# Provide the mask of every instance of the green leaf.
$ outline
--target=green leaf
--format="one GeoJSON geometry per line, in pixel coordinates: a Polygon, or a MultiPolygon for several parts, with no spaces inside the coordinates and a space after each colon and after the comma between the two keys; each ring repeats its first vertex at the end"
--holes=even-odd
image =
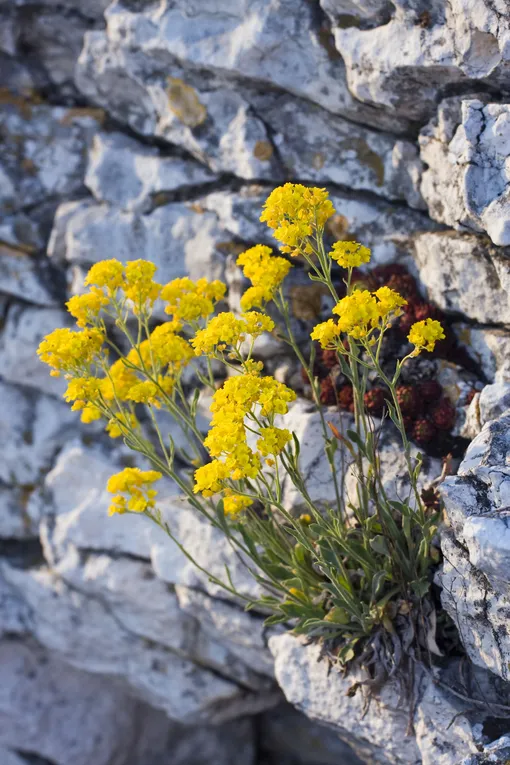
{"type": "Polygon", "coordinates": [[[422,598],[428,593],[430,585],[428,578],[422,577],[421,579],[411,582],[411,587],[413,591],[418,597],[422,598]]]}
{"type": "Polygon", "coordinates": [[[370,547],[376,552],[383,555],[389,556],[390,552],[387,541],[385,537],[381,535],[377,535],[370,540],[370,547]]]}
{"type": "Polygon", "coordinates": [[[279,614],[275,614],[265,619],[264,624],[264,626],[269,626],[278,624],[286,622],[288,620],[286,616],[284,615],[279,614]]]}
{"type": "Polygon", "coordinates": [[[384,586],[385,581],[387,577],[386,571],[382,570],[377,572],[372,579],[372,596],[373,600],[377,600],[384,586]]]}

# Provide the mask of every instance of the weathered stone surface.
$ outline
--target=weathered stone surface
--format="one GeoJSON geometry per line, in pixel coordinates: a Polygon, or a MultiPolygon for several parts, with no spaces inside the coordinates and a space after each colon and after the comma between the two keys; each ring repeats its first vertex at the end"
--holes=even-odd
{"type": "Polygon", "coordinates": [[[78,671],[31,643],[22,643],[4,639],[0,644],[1,671],[0,694],[0,747],[8,747],[28,755],[36,752],[56,765],[67,765],[71,762],[81,765],[125,765],[128,761],[134,765],[145,765],[147,756],[156,755],[164,749],[170,728],[169,722],[160,714],[131,698],[113,680],[106,684],[92,675],[78,671]]]}
{"type": "Polygon", "coordinates": [[[438,220],[461,230],[469,229],[488,234],[496,245],[510,245],[510,203],[507,190],[509,181],[507,160],[510,149],[510,107],[505,104],[485,104],[482,100],[453,99],[453,103],[441,104],[437,121],[423,131],[421,137],[421,156],[428,168],[423,177],[422,191],[432,216],[438,220]]]}
{"type": "MultiPolygon", "coordinates": [[[[354,683],[363,679],[361,674],[352,672],[346,676],[330,668],[326,660],[320,658],[320,645],[307,646],[289,634],[270,638],[270,648],[275,658],[275,670],[277,679],[288,700],[309,717],[331,727],[351,746],[363,762],[390,765],[410,764],[415,765],[458,765],[458,756],[478,751],[480,723],[491,714],[490,709],[475,712],[471,704],[448,692],[448,679],[438,677],[439,683],[435,683],[431,676],[417,666],[414,687],[414,705],[411,712],[401,681],[393,679],[386,683],[369,705],[362,689],[351,697],[347,692],[354,683]],[[415,735],[408,735],[408,725],[411,718],[414,724],[415,735]]],[[[479,693],[491,692],[494,704],[498,701],[498,690],[486,673],[475,677],[479,693]]]]}
{"type": "Polygon", "coordinates": [[[4,181],[1,187],[0,202],[2,211],[10,212],[45,202],[49,197],[54,200],[68,198],[83,191],[83,177],[85,169],[86,148],[98,126],[98,119],[86,109],[68,109],[61,107],[51,107],[41,104],[34,104],[13,96],[10,103],[4,103],[0,116],[0,128],[4,143],[1,164],[4,181]]]}
{"type": "Polygon", "coordinates": [[[320,725],[299,712],[289,704],[283,704],[262,715],[259,723],[260,739],[260,745],[263,750],[271,753],[274,757],[274,765],[282,762],[286,763],[291,756],[296,765],[361,765],[361,761],[335,731],[328,727],[320,725]]]}
{"type": "Polygon", "coordinates": [[[440,487],[452,533],[444,536],[442,544],[445,560],[439,580],[443,588],[442,595],[443,605],[457,624],[461,638],[471,659],[476,663],[500,675],[505,679],[509,679],[510,644],[506,626],[510,605],[509,572],[510,552],[510,535],[507,525],[510,502],[509,437],[510,417],[508,413],[488,423],[470,445],[456,476],[447,478],[440,487]]]}
{"type": "Polygon", "coordinates": [[[453,328],[462,346],[479,365],[488,382],[510,382],[510,333],[502,329],[497,329],[473,326],[465,323],[457,323],[453,328]]]}
{"type": "Polygon", "coordinates": [[[26,393],[15,387],[0,382],[0,397],[2,404],[0,411],[0,442],[9,445],[0,462],[0,480],[6,483],[29,485],[36,483],[50,467],[56,452],[72,434],[76,428],[77,416],[64,403],[47,396],[26,393]]]}
{"type": "Polygon", "coordinates": [[[210,112],[214,121],[214,110],[207,104],[203,86],[196,88],[199,72],[214,84],[224,78],[230,83],[249,78],[258,83],[271,84],[317,103],[330,111],[358,121],[378,121],[381,128],[404,127],[406,119],[395,120],[353,99],[346,85],[342,59],[337,54],[326,32],[315,25],[311,6],[304,0],[268,5],[261,0],[254,3],[243,2],[235,8],[221,1],[212,5],[200,0],[191,5],[183,0],[160,12],[152,5],[133,10],[128,3],[113,2],[106,13],[107,30],[87,34],[84,50],[78,62],[77,83],[84,94],[115,112],[140,132],[166,136],[166,122],[175,123],[175,113],[184,125],[196,126],[204,123],[210,112]],[[168,76],[177,82],[178,92],[168,93],[168,76]]]}
{"type": "Polygon", "coordinates": [[[271,129],[272,139],[288,175],[316,184],[332,183],[358,190],[366,190],[390,199],[403,199],[412,207],[421,209],[425,206],[419,190],[422,168],[415,145],[409,141],[396,140],[394,136],[366,129],[329,114],[323,110],[289,96],[265,96],[255,101],[258,112],[264,115],[264,121],[271,129]]]}
{"type": "Polygon", "coordinates": [[[204,277],[213,279],[222,277],[224,261],[220,246],[229,236],[219,227],[215,214],[194,211],[190,206],[180,203],[169,204],[157,209],[148,215],[121,211],[113,207],[84,201],[64,205],[57,213],[54,230],[48,248],[49,256],[58,260],[65,259],[68,263],[88,266],[106,257],[114,257],[124,262],[137,259],[142,255],[159,266],[157,277],[162,284],[187,273],[193,279],[204,277]]]}
{"type": "Polygon", "coordinates": [[[502,325],[510,324],[510,256],[507,250],[501,250],[489,244],[485,239],[471,235],[462,235],[451,232],[432,232],[419,235],[415,241],[415,259],[421,280],[427,289],[430,298],[443,310],[462,314],[475,322],[502,325]]]}
{"type": "Polygon", "coordinates": [[[500,19],[507,17],[506,3],[487,0],[454,0],[449,4],[393,0],[391,16],[382,19],[381,24],[366,30],[361,23],[338,25],[334,30],[336,46],[345,62],[349,87],[354,96],[365,102],[379,105],[411,119],[422,120],[433,115],[438,94],[448,85],[463,84],[475,79],[487,79],[495,83],[507,82],[509,61],[508,28],[500,19]]]}
{"type": "Polygon", "coordinates": [[[67,384],[64,378],[50,377],[48,366],[42,363],[36,354],[37,349],[43,337],[58,327],[69,326],[71,322],[68,313],[58,309],[31,307],[13,303],[7,312],[3,331],[0,337],[0,368],[3,379],[14,385],[27,386],[50,395],[61,396],[65,391],[67,384]]]}
{"type": "Polygon", "coordinates": [[[196,162],[178,157],[162,156],[157,149],[140,145],[137,141],[120,133],[99,133],[95,138],[90,152],[85,182],[90,191],[99,202],[105,202],[127,211],[148,209],[159,198],[177,191],[190,190],[195,186],[208,183],[214,180],[214,175],[196,162]]]}
{"type": "Polygon", "coordinates": [[[24,539],[38,536],[37,531],[37,527],[32,522],[27,512],[27,505],[32,492],[32,486],[22,487],[18,487],[4,486],[0,485],[0,539],[24,539]]]}
{"type": "Polygon", "coordinates": [[[48,267],[48,264],[18,249],[11,247],[0,242],[0,292],[7,295],[22,299],[41,306],[55,306],[58,301],[59,281],[48,267]]]}

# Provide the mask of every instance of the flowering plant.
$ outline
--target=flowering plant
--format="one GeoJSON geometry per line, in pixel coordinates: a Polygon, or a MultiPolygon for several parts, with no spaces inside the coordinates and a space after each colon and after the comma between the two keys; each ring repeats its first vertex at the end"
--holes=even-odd
{"type": "MultiPolygon", "coordinates": [[[[352,272],[370,261],[370,251],[359,243],[339,241],[327,252],[324,227],[335,211],[326,190],[288,184],[270,193],[261,217],[273,230],[284,256],[274,254],[268,246],[257,245],[240,254],[236,261],[251,284],[241,299],[242,314],[215,311],[227,291],[222,282],[179,278],[163,286],[154,280],[156,267],[148,261],[102,261],[91,268],[85,282],[90,291],[70,299],[67,306],[79,329],[57,329],[45,338],[37,351],[55,375],[63,374],[68,382],[65,398],[87,423],[104,417],[108,433],[148,459],[151,470],[129,467],[109,479],[108,488],[113,496],[109,513],[143,513],[175,539],[170,523],[157,508],[157,484],[164,475],[174,481],[193,507],[224,533],[240,553],[265,593],[249,605],[269,614],[267,624],[286,623],[297,633],[323,639],[341,664],[356,660],[391,673],[406,650],[429,651],[436,644],[429,637],[435,626],[435,610],[429,593],[438,515],[424,504],[418,487],[421,455],[413,456],[397,392],[400,373],[410,358],[433,348],[445,336],[439,322],[430,318],[414,323],[409,332],[409,352],[390,369],[380,361],[385,336],[407,303],[403,296],[386,285],[374,291],[358,287],[352,272]],[[293,350],[306,373],[320,418],[324,447],[334,487],[334,500],[322,507],[313,502],[301,469],[299,439],[283,425],[297,393],[262,370],[264,365],[253,357],[258,336],[273,332],[293,350]],[[353,424],[342,433],[329,419],[314,372],[314,344],[307,355],[294,336],[284,281],[293,265],[287,256],[303,261],[312,281],[320,283],[333,299],[332,317],[314,327],[310,337],[335,356],[353,391],[353,424]],[[386,417],[399,434],[406,467],[408,494],[398,499],[387,494],[380,471],[379,436],[382,425],[366,408],[367,379],[376,379],[384,393],[386,417]],[[205,438],[197,424],[198,387],[190,397],[183,372],[192,363],[201,386],[212,391],[211,426],[205,438]],[[176,445],[161,431],[160,412],[170,412],[189,439],[188,471],[176,467],[176,445]],[[307,512],[296,513],[283,501],[283,478],[294,486],[307,512]],[[338,458],[341,451],[356,479],[355,498],[346,494],[338,458]],[[154,315],[156,301],[163,304],[170,320],[157,324],[154,315]],[[212,371],[219,361],[229,373],[220,387],[212,371]],[[157,439],[149,439],[141,418],[148,411],[157,439]],[[343,269],[341,297],[333,278],[339,268],[343,269]],[[274,306],[282,319],[275,325],[274,306]]],[[[229,575],[226,582],[212,579],[240,598],[229,575]]]]}

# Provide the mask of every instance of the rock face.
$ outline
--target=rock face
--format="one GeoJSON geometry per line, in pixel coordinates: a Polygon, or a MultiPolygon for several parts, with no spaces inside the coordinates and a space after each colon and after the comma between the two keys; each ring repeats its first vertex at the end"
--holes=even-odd
{"type": "MultiPolygon", "coordinates": [[[[405,264],[418,279],[421,291],[450,315],[460,345],[471,357],[479,384],[457,432],[473,440],[459,471],[442,485],[450,527],[443,540],[442,597],[473,662],[481,667],[476,683],[505,702],[502,688],[489,685],[485,668],[507,681],[510,657],[507,529],[510,384],[510,208],[509,196],[510,14],[506,0],[176,0],[170,4],[147,0],[0,0],[0,439],[0,763],[10,765],[89,763],[113,765],[356,765],[360,762],[441,763],[505,761],[505,730],[481,735],[483,721],[426,676],[416,678],[420,698],[413,713],[415,736],[405,736],[409,712],[391,683],[363,718],[361,697],[345,698],[348,682],[315,661],[317,650],[264,627],[263,621],[197,569],[168,538],[136,517],[106,518],[106,479],[130,458],[125,447],[108,441],[97,424],[84,428],[60,399],[66,381],[49,377],[34,355],[41,337],[66,322],[65,301],[82,290],[86,270],[101,258],[152,259],[161,282],[183,275],[225,279],[229,285],[228,306],[236,311],[244,284],[234,256],[256,242],[275,244],[260,220],[260,208],[272,187],[288,180],[327,187],[337,211],[326,226],[328,239],[358,240],[371,248],[374,265],[405,264]],[[283,704],[278,686],[308,717],[283,704]]],[[[174,534],[204,568],[223,581],[226,567],[243,594],[258,592],[244,561],[167,484],[162,508],[174,534]]],[[[330,503],[335,491],[322,449],[318,417],[301,400],[288,419],[303,441],[302,462],[315,500],[330,503]]],[[[326,305],[303,291],[307,276],[296,266],[290,280],[297,333],[305,340],[310,314],[326,305]]],[[[384,436],[383,467],[386,490],[403,493],[400,452],[391,438],[384,436]]],[[[269,371],[286,381],[300,375],[275,342],[257,348],[269,371]]],[[[440,364],[444,387],[459,388],[455,362],[440,364]]],[[[430,459],[421,475],[426,483],[439,475],[441,464],[430,459]]],[[[288,506],[300,504],[291,486],[284,487],[288,506]]],[[[207,428],[207,401],[200,405],[207,428]]]]}

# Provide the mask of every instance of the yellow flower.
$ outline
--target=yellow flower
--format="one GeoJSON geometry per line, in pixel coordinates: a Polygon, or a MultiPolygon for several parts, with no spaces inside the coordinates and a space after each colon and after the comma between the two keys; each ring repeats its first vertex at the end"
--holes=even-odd
{"type": "Polygon", "coordinates": [[[241,495],[231,493],[230,491],[226,491],[223,501],[223,507],[225,515],[229,516],[234,519],[246,508],[252,505],[253,501],[249,498],[241,495]]]}
{"type": "Polygon", "coordinates": [[[317,228],[320,232],[325,223],[335,212],[327,191],[319,188],[309,188],[299,184],[288,183],[273,190],[264,205],[264,209],[260,219],[273,229],[275,238],[282,243],[280,249],[295,256],[303,249],[307,252],[312,251],[307,240],[317,228]]]}
{"type": "Polygon", "coordinates": [[[248,289],[241,298],[241,308],[246,311],[254,307],[260,307],[274,298],[275,292],[292,267],[288,261],[281,257],[273,256],[269,247],[262,245],[257,245],[240,254],[237,259],[237,265],[242,266],[244,276],[250,280],[253,286],[248,289]]]}
{"type": "Polygon", "coordinates": [[[218,280],[209,283],[204,277],[195,282],[186,277],[176,279],[164,286],[161,292],[161,298],[169,303],[165,308],[165,312],[174,316],[174,318],[187,323],[196,321],[201,318],[206,318],[214,312],[215,304],[224,297],[227,286],[218,280]]]}
{"type": "Polygon", "coordinates": [[[239,444],[231,454],[226,458],[225,465],[232,480],[240,480],[244,478],[248,478],[255,479],[260,471],[261,464],[259,455],[253,452],[251,448],[246,444],[239,444]]]}
{"type": "Polygon", "coordinates": [[[242,314],[241,317],[245,323],[245,332],[255,338],[259,336],[266,331],[271,332],[275,326],[274,321],[267,315],[255,311],[251,311],[242,314]]]}
{"type": "Polygon", "coordinates": [[[398,293],[387,286],[383,286],[377,290],[374,294],[378,300],[377,308],[382,319],[386,319],[391,312],[395,316],[401,315],[402,311],[400,310],[402,306],[407,305],[407,301],[398,293]]]}
{"type": "Polygon", "coordinates": [[[358,267],[370,261],[370,250],[366,247],[356,242],[337,241],[333,244],[332,251],[329,253],[331,258],[337,262],[341,267],[348,268],[358,267]]]}
{"type": "Polygon", "coordinates": [[[442,326],[439,321],[429,318],[415,323],[411,327],[408,337],[409,342],[416,346],[412,356],[418,355],[422,349],[431,352],[434,350],[436,342],[445,338],[445,334],[442,326]]]}
{"type": "Polygon", "coordinates": [[[55,330],[45,337],[39,346],[37,353],[43,362],[52,367],[52,376],[59,376],[61,372],[77,374],[82,371],[87,369],[93,362],[97,361],[104,339],[103,333],[96,329],[86,329],[82,331],[75,331],[65,328],[55,330]]]}
{"type": "Polygon", "coordinates": [[[102,414],[101,410],[94,404],[88,402],[81,410],[81,422],[88,424],[101,418],[102,414]]]}
{"type": "Polygon", "coordinates": [[[119,359],[109,368],[109,376],[104,378],[101,389],[102,394],[106,401],[112,401],[117,398],[120,402],[128,400],[127,396],[132,387],[139,383],[139,379],[133,370],[128,367],[123,359],[119,359]]]}
{"type": "Polygon", "coordinates": [[[139,383],[130,388],[130,389],[126,396],[126,399],[137,403],[142,403],[152,405],[158,408],[162,407],[159,400],[161,393],[157,385],[151,381],[147,380],[139,383]]]}
{"type": "Polygon", "coordinates": [[[325,322],[323,322],[315,326],[311,334],[311,339],[319,342],[322,348],[329,348],[333,347],[340,334],[340,329],[333,319],[330,319],[325,322]]]}
{"type": "Polygon", "coordinates": [[[111,294],[122,285],[124,277],[124,266],[116,259],[107,260],[101,261],[91,267],[84,282],[86,286],[91,285],[102,288],[107,288],[107,291],[111,294]]]}
{"type": "Polygon", "coordinates": [[[169,322],[156,327],[150,335],[150,347],[155,358],[162,366],[169,364],[177,368],[185,367],[194,356],[194,352],[187,340],[180,336],[174,333],[174,322],[169,322]]]}
{"type": "Polygon", "coordinates": [[[133,302],[133,309],[136,314],[148,303],[152,305],[159,295],[162,286],[152,280],[157,268],[153,263],[141,259],[133,261],[126,262],[125,273],[125,280],[123,286],[124,292],[127,298],[133,302]]]}
{"type": "Polygon", "coordinates": [[[85,403],[92,402],[98,399],[100,394],[101,386],[103,382],[103,378],[91,377],[76,377],[68,381],[66,392],[64,394],[64,399],[68,402],[74,401],[73,410],[82,409],[85,403]]]}
{"type": "Polygon", "coordinates": [[[260,434],[261,438],[257,441],[257,448],[263,456],[274,455],[278,455],[284,449],[286,445],[292,438],[290,431],[286,429],[281,429],[274,427],[266,427],[260,429],[260,434]]]}
{"type": "Polygon", "coordinates": [[[289,388],[284,384],[277,381],[272,377],[268,376],[261,378],[261,390],[258,402],[261,406],[261,415],[268,416],[275,414],[286,414],[288,411],[288,404],[296,399],[296,393],[289,388]]]}
{"type": "Polygon", "coordinates": [[[107,491],[115,495],[109,509],[109,515],[116,513],[135,512],[142,513],[155,507],[154,499],[157,494],[155,490],[149,488],[153,483],[162,478],[162,474],[154,470],[144,471],[138,468],[126,468],[120,472],[110,477],[107,484],[107,491]]]}
{"type": "Polygon", "coordinates": [[[106,431],[112,439],[125,435],[127,430],[135,430],[138,426],[138,422],[135,415],[129,412],[119,412],[116,416],[111,418],[106,427],[106,431]]]}
{"type": "Polygon", "coordinates": [[[245,441],[245,431],[242,419],[239,420],[226,417],[222,414],[222,418],[217,418],[214,425],[210,430],[204,441],[204,445],[211,456],[218,457],[225,453],[228,454],[233,452],[238,444],[245,441]]]}
{"type": "Polygon", "coordinates": [[[367,336],[379,323],[380,315],[375,297],[367,290],[359,290],[340,300],[332,310],[339,316],[338,327],[341,332],[345,332],[356,339],[361,339],[367,336]]]}
{"type": "Polygon", "coordinates": [[[198,331],[195,336],[191,341],[191,345],[194,347],[196,355],[204,354],[209,355],[214,353],[216,349],[223,350],[227,345],[236,346],[245,339],[246,323],[241,319],[237,319],[232,312],[223,312],[212,318],[204,329],[198,331]]]}
{"type": "Polygon", "coordinates": [[[77,321],[77,327],[84,328],[89,324],[94,322],[103,307],[108,304],[108,300],[99,289],[93,287],[90,292],[80,295],[73,296],[66,304],[68,311],[77,321]]]}
{"type": "Polygon", "coordinates": [[[214,460],[209,463],[197,469],[194,474],[195,480],[195,484],[193,489],[194,493],[201,492],[206,497],[212,496],[221,490],[223,482],[227,479],[229,473],[228,469],[224,463],[218,460],[214,460]]]}

